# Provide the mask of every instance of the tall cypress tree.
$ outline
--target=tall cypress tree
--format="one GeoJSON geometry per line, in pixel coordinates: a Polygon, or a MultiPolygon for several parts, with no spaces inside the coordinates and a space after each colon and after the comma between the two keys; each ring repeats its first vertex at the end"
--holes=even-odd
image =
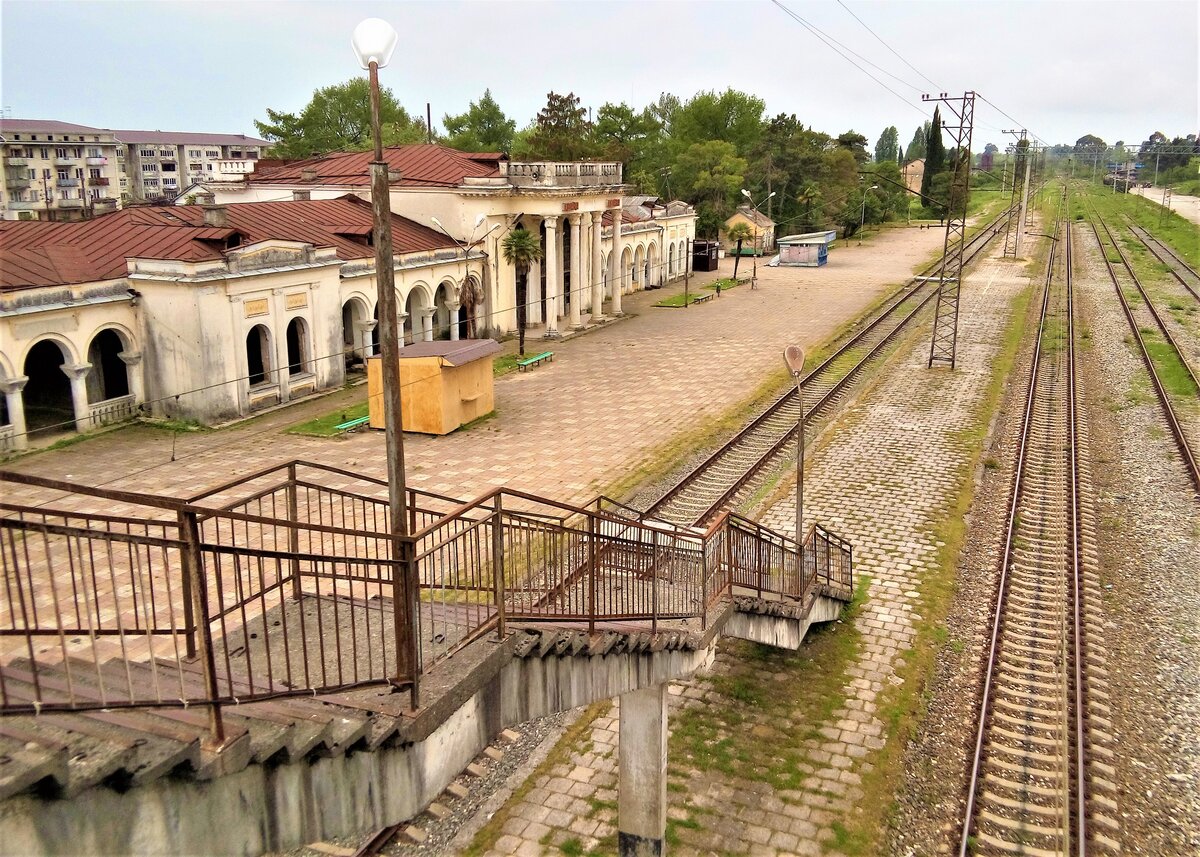
{"type": "Polygon", "coordinates": [[[903,169],[905,163],[904,156],[904,150],[899,148],[897,150],[897,163],[900,168],[903,169]]]}
{"type": "Polygon", "coordinates": [[[930,183],[935,175],[946,170],[946,150],[942,140],[940,108],[936,107],[926,144],[925,161],[921,187],[921,194],[929,195],[930,183]]]}

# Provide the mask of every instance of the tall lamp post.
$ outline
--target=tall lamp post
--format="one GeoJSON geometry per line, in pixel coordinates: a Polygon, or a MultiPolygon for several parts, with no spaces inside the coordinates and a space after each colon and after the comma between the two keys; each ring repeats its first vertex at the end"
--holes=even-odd
{"type": "MultiPolygon", "coordinates": [[[[444,234],[456,243],[464,251],[464,262],[467,268],[460,291],[460,302],[462,289],[468,286],[470,279],[470,252],[477,246],[484,242],[491,233],[502,226],[502,222],[495,224],[487,230],[476,240],[475,233],[484,222],[487,217],[482,213],[478,213],[472,231],[467,241],[463,241],[450,234],[437,217],[431,217],[431,222],[444,234]]],[[[474,334],[476,325],[469,322],[469,334],[474,334]]],[[[474,306],[472,302],[472,322],[473,318],[474,306]]]]}
{"type": "MultiPolygon", "coordinates": [[[[758,223],[756,217],[754,223],[755,229],[754,246],[752,260],[753,264],[752,273],[752,288],[756,288],[757,281],[756,270],[756,264],[758,252],[758,223]]],[[[758,204],[754,202],[749,191],[744,188],[741,191],[742,195],[749,201],[752,208],[756,214],[761,216],[758,208],[759,204],[763,203],[775,196],[776,192],[773,191],[758,204]]]]}
{"type": "Polygon", "coordinates": [[[367,18],[353,31],[352,46],[361,66],[369,71],[371,128],[374,147],[374,158],[370,165],[374,225],[375,268],[381,330],[381,360],[385,421],[385,439],[389,492],[389,528],[394,538],[392,558],[402,560],[393,573],[398,583],[403,575],[404,591],[393,598],[397,681],[411,681],[412,706],[418,706],[417,653],[413,619],[416,600],[415,566],[406,560],[411,547],[403,538],[409,535],[404,460],[401,404],[400,359],[397,307],[394,282],[394,262],[390,215],[390,191],[387,165],[383,157],[380,121],[378,69],[387,65],[398,42],[398,35],[392,26],[379,18],[367,18]]]}
{"type": "Polygon", "coordinates": [[[791,374],[797,389],[799,404],[799,415],[797,421],[797,466],[795,528],[795,536],[798,547],[798,554],[801,564],[800,573],[803,574],[803,556],[804,550],[803,515],[805,444],[805,421],[803,387],[803,375],[805,356],[803,348],[797,345],[790,345],[784,349],[784,360],[791,374]]]}
{"type": "Polygon", "coordinates": [[[860,229],[858,242],[861,246],[863,229],[865,224],[865,211],[866,193],[867,191],[877,189],[879,185],[872,185],[871,187],[864,190],[862,202],[862,208],[860,216],[860,229]]]}

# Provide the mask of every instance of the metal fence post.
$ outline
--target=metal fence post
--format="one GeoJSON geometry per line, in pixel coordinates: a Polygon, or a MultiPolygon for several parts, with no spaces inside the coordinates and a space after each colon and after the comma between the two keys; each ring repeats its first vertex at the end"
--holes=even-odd
{"type": "Polygon", "coordinates": [[[207,589],[204,574],[199,527],[196,512],[191,510],[181,510],[178,514],[180,534],[184,546],[182,551],[189,587],[187,602],[192,604],[193,616],[199,616],[199,650],[210,712],[210,730],[214,744],[221,745],[225,740],[222,713],[218,702],[219,690],[207,600],[207,589]]]}
{"type": "Polygon", "coordinates": [[[411,708],[419,709],[419,647],[417,637],[420,610],[419,581],[415,557],[415,543],[410,535],[395,535],[393,545],[397,560],[393,565],[393,619],[396,653],[396,682],[410,682],[411,708]]]}
{"type": "Polygon", "coordinates": [[[288,509],[288,519],[290,523],[288,539],[289,550],[293,555],[290,562],[293,598],[298,601],[301,597],[299,550],[299,529],[297,476],[295,461],[288,464],[288,484],[286,489],[288,509]]]}
{"type": "Polygon", "coordinates": [[[595,634],[596,600],[596,580],[598,559],[596,515],[589,515],[589,558],[588,585],[589,617],[588,621],[589,635],[595,634]]]}
{"type": "Polygon", "coordinates": [[[657,572],[658,552],[658,533],[656,529],[652,533],[652,554],[650,571],[652,584],[652,603],[651,607],[652,619],[652,634],[657,634],[658,604],[658,576],[657,572]]]}
{"type": "Polygon", "coordinates": [[[505,635],[505,606],[503,520],[503,512],[501,495],[497,494],[495,500],[495,508],[492,527],[492,567],[494,596],[497,613],[497,636],[501,641],[505,635]]]}

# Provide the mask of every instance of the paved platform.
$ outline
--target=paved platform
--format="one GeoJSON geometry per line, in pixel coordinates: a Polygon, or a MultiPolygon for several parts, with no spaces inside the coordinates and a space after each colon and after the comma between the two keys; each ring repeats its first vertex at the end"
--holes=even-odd
{"type": "MultiPolygon", "coordinates": [[[[683,286],[627,296],[623,307],[634,316],[585,336],[552,344],[556,360],[531,372],[507,375],[496,382],[496,418],[441,438],[406,434],[406,455],[410,486],[466,498],[502,484],[570,502],[590,499],[600,487],[638,467],[671,437],[752,394],[766,375],[779,369],[785,344],[817,345],[941,248],[942,233],[936,230],[890,230],[858,246],[853,243],[835,249],[827,266],[819,269],[759,268],[759,288],[740,287],[704,304],[683,309],[654,308],[652,304],[683,286]]],[[[178,434],[148,427],[131,427],[14,461],[11,469],[86,484],[182,496],[289,459],[300,458],[385,477],[383,432],[368,431],[330,440],[285,434],[287,427],[365,399],[365,388],[354,388],[217,431],[178,434]]],[[[531,337],[526,349],[542,350],[542,340],[531,337]]],[[[722,262],[721,276],[732,272],[732,259],[722,262]]],[[[748,272],[750,260],[742,259],[739,273],[748,272]]],[[[31,491],[38,502],[52,494],[31,491]]]]}

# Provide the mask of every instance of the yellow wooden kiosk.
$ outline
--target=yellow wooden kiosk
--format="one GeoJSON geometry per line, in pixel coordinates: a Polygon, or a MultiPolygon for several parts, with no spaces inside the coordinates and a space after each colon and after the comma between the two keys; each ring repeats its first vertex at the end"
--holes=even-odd
{"type": "MultiPolygon", "coordinates": [[[[402,430],[409,432],[444,435],[475,419],[490,413],[494,408],[492,357],[502,349],[493,339],[421,342],[404,346],[400,352],[402,430]]],[[[370,428],[385,429],[381,357],[375,356],[367,359],[367,369],[370,428]]]]}

